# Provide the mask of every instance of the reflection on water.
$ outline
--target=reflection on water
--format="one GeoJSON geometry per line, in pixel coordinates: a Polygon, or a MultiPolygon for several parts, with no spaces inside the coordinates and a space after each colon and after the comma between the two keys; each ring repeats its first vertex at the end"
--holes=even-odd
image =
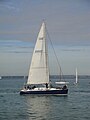
{"type": "Polygon", "coordinates": [[[46,115],[47,117],[48,115],[52,109],[52,108],[50,104],[51,98],[46,96],[40,96],[42,97],[38,96],[28,96],[26,97],[27,103],[27,109],[29,114],[30,112],[30,118],[29,119],[31,120],[31,118],[36,118],[37,115],[37,119],[41,119],[39,118],[43,119],[46,119],[46,115]]]}
{"type": "MultiPolygon", "coordinates": [[[[39,119],[44,120],[48,120],[49,118],[52,119],[50,118],[54,119],[54,113],[56,118],[56,114],[58,119],[59,117],[60,119],[60,115],[58,111],[56,110],[60,110],[60,107],[58,107],[58,103],[60,105],[61,104],[60,99],[60,97],[58,96],[37,96],[33,95],[31,96],[25,96],[26,100],[26,103],[27,111],[29,115],[29,120],[34,119],[41,120],[39,119]],[[57,97],[57,101],[56,99],[57,97]]],[[[65,99],[64,100],[68,97],[64,97],[61,99],[65,99]]]]}

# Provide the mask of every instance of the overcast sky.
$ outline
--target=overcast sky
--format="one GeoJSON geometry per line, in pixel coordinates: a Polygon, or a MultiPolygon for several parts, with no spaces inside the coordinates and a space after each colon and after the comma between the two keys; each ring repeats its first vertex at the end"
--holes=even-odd
{"type": "MultiPolygon", "coordinates": [[[[90,21],[90,0],[0,0],[0,75],[27,75],[28,73],[29,66],[33,48],[36,40],[37,34],[38,33],[43,19],[45,20],[49,34],[53,43],[60,62],[63,72],[63,73],[68,74],[74,74],[76,66],[79,74],[90,74],[90,21]]],[[[54,65],[50,63],[51,68],[54,65]]],[[[54,58],[53,61],[55,62],[54,58]]],[[[52,69],[51,72],[53,71],[52,69]]]]}

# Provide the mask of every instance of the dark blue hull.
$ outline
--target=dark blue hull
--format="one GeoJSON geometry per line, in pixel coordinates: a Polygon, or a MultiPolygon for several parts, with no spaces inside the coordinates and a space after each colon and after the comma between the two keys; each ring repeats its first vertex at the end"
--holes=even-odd
{"type": "Polygon", "coordinates": [[[29,94],[34,95],[32,94],[45,95],[67,95],[68,93],[68,89],[63,89],[65,90],[61,89],[59,90],[52,90],[38,91],[20,91],[20,95],[29,94]]]}

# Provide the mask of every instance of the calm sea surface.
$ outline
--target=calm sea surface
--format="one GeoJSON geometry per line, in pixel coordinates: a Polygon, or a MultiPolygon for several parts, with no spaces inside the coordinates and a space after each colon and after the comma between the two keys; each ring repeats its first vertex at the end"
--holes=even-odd
{"type": "Polygon", "coordinates": [[[67,86],[69,87],[69,92],[67,97],[53,96],[38,96],[34,95],[30,96],[29,95],[25,96],[20,96],[19,93],[21,87],[22,89],[23,83],[26,81],[23,79],[11,79],[7,78],[9,79],[4,79],[0,80],[0,120],[90,120],[90,79],[79,79],[79,84],[75,86],[74,84],[73,86],[74,78],[73,80],[69,79],[66,80],[70,82],[71,83],[67,86]]]}

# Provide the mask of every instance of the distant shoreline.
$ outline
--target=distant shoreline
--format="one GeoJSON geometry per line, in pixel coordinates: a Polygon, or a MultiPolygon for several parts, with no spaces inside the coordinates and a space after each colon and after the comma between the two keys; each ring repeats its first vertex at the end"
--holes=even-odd
{"type": "MultiPolygon", "coordinates": [[[[8,79],[6,78],[13,79],[27,79],[29,77],[27,76],[1,76],[1,79],[8,79]]],[[[75,75],[63,75],[62,79],[74,79],[75,77],[75,75]]],[[[90,75],[78,75],[78,78],[87,79],[85,78],[90,78],[90,75]]],[[[50,75],[50,78],[53,79],[59,79],[61,77],[58,75],[50,75]]]]}

